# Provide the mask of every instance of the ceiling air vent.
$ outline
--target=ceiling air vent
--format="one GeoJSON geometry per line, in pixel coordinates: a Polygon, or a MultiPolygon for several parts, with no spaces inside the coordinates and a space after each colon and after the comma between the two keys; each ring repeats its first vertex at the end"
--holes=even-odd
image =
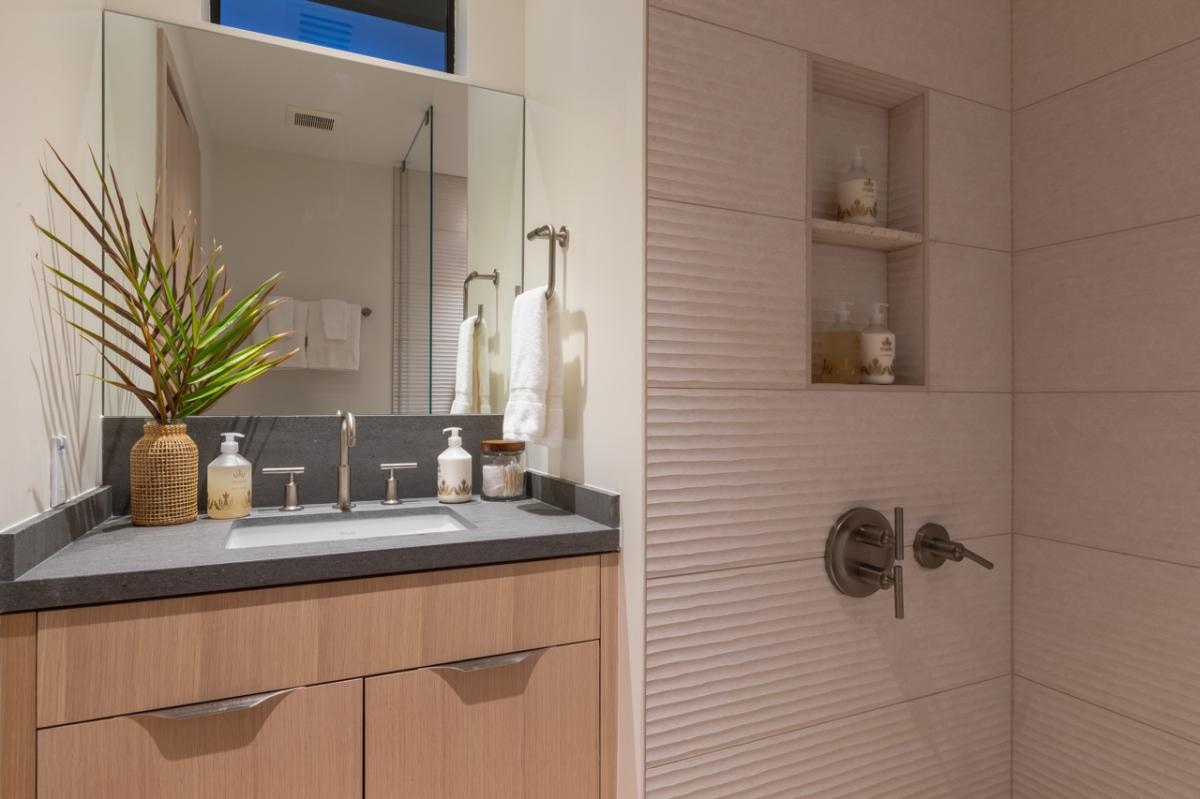
{"type": "Polygon", "coordinates": [[[297,107],[288,105],[287,110],[287,115],[289,123],[295,126],[328,131],[332,131],[341,115],[335,113],[297,107]]]}

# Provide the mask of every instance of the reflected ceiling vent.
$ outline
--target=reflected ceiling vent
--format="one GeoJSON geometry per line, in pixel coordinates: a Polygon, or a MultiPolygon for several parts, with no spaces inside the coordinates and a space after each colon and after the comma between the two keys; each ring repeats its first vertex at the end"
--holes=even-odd
{"type": "Polygon", "coordinates": [[[312,109],[298,107],[289,105],[287,109],[287,116],[289,124],[300,127],[328,131],[332,131],[340,118],[340,114],[312,109]]]}

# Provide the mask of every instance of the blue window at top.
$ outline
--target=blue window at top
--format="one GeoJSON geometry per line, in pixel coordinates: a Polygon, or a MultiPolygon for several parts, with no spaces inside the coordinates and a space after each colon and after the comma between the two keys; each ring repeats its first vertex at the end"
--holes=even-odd
{"type": "Polygon", "coordinates": [[[446,72],[453,72],[453,0],[280,0],[211,0],[212,19],[215,23],[446,72]]]}

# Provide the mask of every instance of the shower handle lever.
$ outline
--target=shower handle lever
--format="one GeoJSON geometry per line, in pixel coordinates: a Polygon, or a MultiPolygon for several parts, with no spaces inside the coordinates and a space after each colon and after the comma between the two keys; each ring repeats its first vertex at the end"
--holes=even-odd
{"type": "Polygon", "coordinates": [[[866,597],[880,590],[893,590],[895,618],[904,619],[903,568],[899,563],[905,556],[903,509],[896,507],[894,524],[890,524],[885,516],[870,508],[858,507],[844,513],[835,524],[826,543],[826,571],[834,585],[841,593],[854,597],[866,597]]]}
{"type": "Polygon", "coordinates": [[[970,549],[960,542],[953,541],[944,527],[934,523],[928,523],[921,527],[914,541],[914,553],[919,564],[928,568],[938,568],[947,560],[958,562],[968,559],[989,570],[995,568],[993,563],[970,549]]]}

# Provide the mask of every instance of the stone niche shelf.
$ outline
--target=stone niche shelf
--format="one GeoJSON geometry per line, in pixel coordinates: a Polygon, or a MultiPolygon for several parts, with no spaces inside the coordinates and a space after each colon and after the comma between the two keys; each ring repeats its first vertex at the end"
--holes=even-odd
{"type": "Polygon", "coordinates": [[[857,247],[888,252],[902,249],[923,243],[923,235],[910,231],[848,223],[825,219],[814,218],[810,222],[812,230],[813,241],[828,244],[857,247]]]}

